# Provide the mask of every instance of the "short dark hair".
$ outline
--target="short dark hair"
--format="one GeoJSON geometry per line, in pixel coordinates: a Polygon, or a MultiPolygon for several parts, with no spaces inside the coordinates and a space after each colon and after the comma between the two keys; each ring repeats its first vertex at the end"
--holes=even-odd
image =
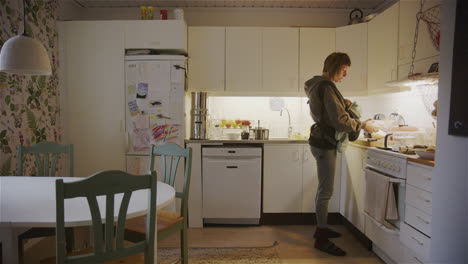
{"type": "Polygon", "coordinates": [[[346,53],[336,52],[334,52],[328,56],[324,62],[324,65],[323,72],[327,72],[329,75],[329,77],[333,77],[338,73],[342,66],[346,65],[347,66],[351,66],[351,61],[349,57],[346,53]]]}

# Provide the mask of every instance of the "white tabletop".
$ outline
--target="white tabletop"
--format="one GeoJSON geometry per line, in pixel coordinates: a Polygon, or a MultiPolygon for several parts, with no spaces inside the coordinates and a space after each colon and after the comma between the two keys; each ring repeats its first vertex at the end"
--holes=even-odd
{"type": "MultiPolygon", "coordinates": [[[[64,179],[64,182],[69,182],[84,179],[76,177],[38,177],[16,176],[4,176],[0,178],[0,227],[55,227],[56,223],[55,194],[55,181],[59,178],[64,179]]],[[[67,227],[89,225],[91,224],[91,216],[88,204],[85,198],[65,199],[65,221],[67,227]]],[[[147,194],[148,190],[141,190],[132,193],[131,199],[127,213],[127,219],[146,214],[148,198],[147,194]]],[[[167,205],[173,201],[175,197],[175,191],[173,187],[161,182],[157,182],[157,208],[161,208],[167,205]]],[[[101,216],[105,218],[105,196],[100,196],[97,200],[101,210],[101,216]]],[[[120,203],[123,195],[119,194],[115,196],[115,210],[116,218],[119,211],[120,203]]]]}

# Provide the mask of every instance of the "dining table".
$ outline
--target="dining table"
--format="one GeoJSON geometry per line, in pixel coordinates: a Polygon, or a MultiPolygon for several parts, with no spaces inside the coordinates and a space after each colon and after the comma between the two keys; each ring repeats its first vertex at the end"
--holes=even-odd
{"type": "MultiPolygon", "coordinates": [[[[62,179],[66,182],[71,182],[83,179],[79,177],[5,176],[0,176],[0,240],[2,252],[0,254],[3,258],[3,264],[13,264],[18,263],[18,235],[33,227],[56,227],[56,219],[55,180],[62,179]]],[[[65,199],[65,226],[69,227],[92,226],[91,214],[86,198],[65,199]]],[[[145,215],[147,211],[148,195],[149,190],[143,189],[132,193],[127,213],[127,219],[140,216],[145,215]]],[[[157,209],[161,209],[172,203],[175,198],[175,189],[170,185],[157,181],[157,209]]],[[[115,219],[117,219],[121,200],[124,194],[116,194],[114,204],[115,219]]],[[[105,196],[99,196],[98,200],[101,216],[105,217],[105,196]]],[[[157,253],[155,256],[154,264],[156,262],[157,253]]],[[[155,240],[155,248],[157,244],[155,240]]]]}

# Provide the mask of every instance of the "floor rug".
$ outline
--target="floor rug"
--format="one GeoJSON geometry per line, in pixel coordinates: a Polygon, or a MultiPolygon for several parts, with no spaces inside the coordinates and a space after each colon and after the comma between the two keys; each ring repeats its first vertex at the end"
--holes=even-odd
{"type": "MultiPolygon", "coordinates": [[[[280,264],[281,262],[276,249],[277,241],[273,245],[266,247],[189,247],[189,264],[280,264]]],[[[158,248],[157,255],[158,253],[158,264],[168,264],[177,260],[180,255],[180,248],[158,248]]]]}

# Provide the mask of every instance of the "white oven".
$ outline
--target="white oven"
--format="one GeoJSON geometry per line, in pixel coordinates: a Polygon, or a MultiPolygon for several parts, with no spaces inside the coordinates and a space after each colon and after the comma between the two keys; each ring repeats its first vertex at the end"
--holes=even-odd
{"type": "Polygon", "coordinates": [[[369,148],[367,155],[365,171],[366,177],[366,198],[370,192],[376,192],[376,186],[372,184],[373,177],[388,180],[390,184],[389,191],[393,191],[395,202],[391,204],[397,207],[393,209],[398,212],[398,219],[392,220],[386,220],[385,224],[376,220],[377,219],[365,211],[365,234],[373,243],[373,251],[388,263],[399,263],[404,257],[404,251],[399,240],[400,224],[404,221],[405,208],[406,176],[406,169],[407,163],[405,155],[389,151],[372,148],[369,148]]]}

